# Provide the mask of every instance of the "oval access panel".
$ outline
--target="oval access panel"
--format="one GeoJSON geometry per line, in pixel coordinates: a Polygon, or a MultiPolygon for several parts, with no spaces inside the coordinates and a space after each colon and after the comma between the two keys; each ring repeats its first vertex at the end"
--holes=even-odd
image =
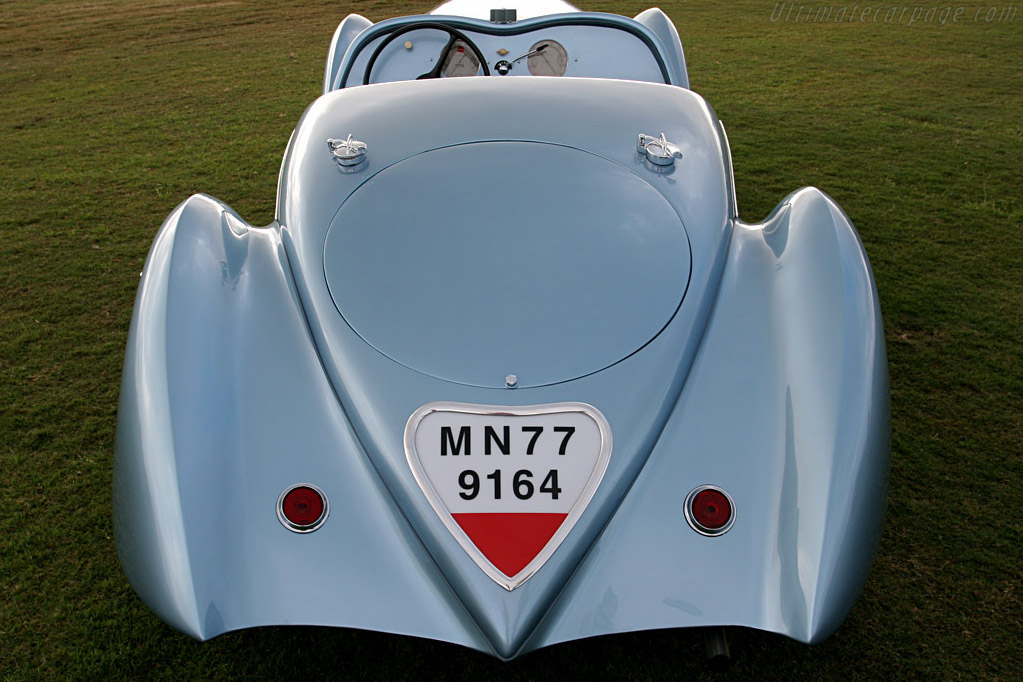
{"type": "Polygon", "coordinates": [[[596,372],[634,353],[661,331],[681,304],[690,276],[690,249],[682,221],[666,199],[641,177],[613,161],[573,148],[537,142],[482,142],[432,150],[401,161],[376,174],[350,196],[335,215],[327,235],[324,253],[325,275],[333,300],[346,321],[367,343],[399,363],[437,378],[475,386],[501,388],[507,375],[516,375],[520,387],[554,384],[596,372]]]}

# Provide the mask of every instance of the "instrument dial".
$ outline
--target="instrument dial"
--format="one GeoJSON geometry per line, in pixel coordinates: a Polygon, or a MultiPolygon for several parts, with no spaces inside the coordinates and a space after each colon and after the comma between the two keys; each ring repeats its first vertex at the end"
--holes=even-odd
{"type": "Polygon", "coordinates": [[[456,40],[449,50],[443,66],[442,72],[445,77],[452,77],[473,76],[477,75],[480,65],[479,61],[474,54],[472,50],[465,45],[461,40],[456,40]]]}
{"type": "Polygon", "coordinates": [[[552,40],[542,40],[533,45],[527,60],[527,65],[530,73],[535,76],[563,76],[567,70],[569,58],[566,49],[560,44],[552,40]]]}

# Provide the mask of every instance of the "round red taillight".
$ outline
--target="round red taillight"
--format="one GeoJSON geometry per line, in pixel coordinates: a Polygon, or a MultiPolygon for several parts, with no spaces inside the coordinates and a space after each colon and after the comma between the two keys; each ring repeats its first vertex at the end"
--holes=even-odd
{"type": "Polygon", "coordinates": [[[297,532],[310,532],[320,527],[327,517],[328,511],[328,503],[325,494],[318,488],[310,484],[299,484],[286,489],[279,497],[277,507],[277,515],[282,524],[290,530],[297,532]]]}
{"type": "Polygon", "coordinates": [[[734,506],[731,499],[725,491],[717,487],[704,485],[697,488],[690,492],[686,499],[685,506],[685,517],[689,524],[698,532],[704,535],[713,536],[721,535],[730,529],[734,521],[734,506]]]}

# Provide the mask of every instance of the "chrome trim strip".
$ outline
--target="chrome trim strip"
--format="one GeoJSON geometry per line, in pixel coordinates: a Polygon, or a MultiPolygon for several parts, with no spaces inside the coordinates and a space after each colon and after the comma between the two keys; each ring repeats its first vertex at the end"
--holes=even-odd
{"type": "Polygon", "coordinates": [[[723,145],[722,155],[725,167],[725,174],[728,185],[727,191],[731,202],[731,218],[736,221],[739,217],[739,212],[737,202],[737,198],[730,145],[724,123],[719,118],[717,122],[723,145]]]}

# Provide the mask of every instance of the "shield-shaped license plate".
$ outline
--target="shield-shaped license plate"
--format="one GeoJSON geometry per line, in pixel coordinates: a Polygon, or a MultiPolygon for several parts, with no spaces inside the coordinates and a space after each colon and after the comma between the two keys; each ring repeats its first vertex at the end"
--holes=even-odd
{"type": "Polygon", "coordinates": [[[406,426],[404,441],[408,462],[419,485],[442,521],[480,568],[508,591],[520,586],[541,567],[563,541],[592,498],[606,470],[613,445],[609,423],[595,407],[582,403],[562,403],[516,407],[437,402],[424,405],[413,413],[406,426]]]}

